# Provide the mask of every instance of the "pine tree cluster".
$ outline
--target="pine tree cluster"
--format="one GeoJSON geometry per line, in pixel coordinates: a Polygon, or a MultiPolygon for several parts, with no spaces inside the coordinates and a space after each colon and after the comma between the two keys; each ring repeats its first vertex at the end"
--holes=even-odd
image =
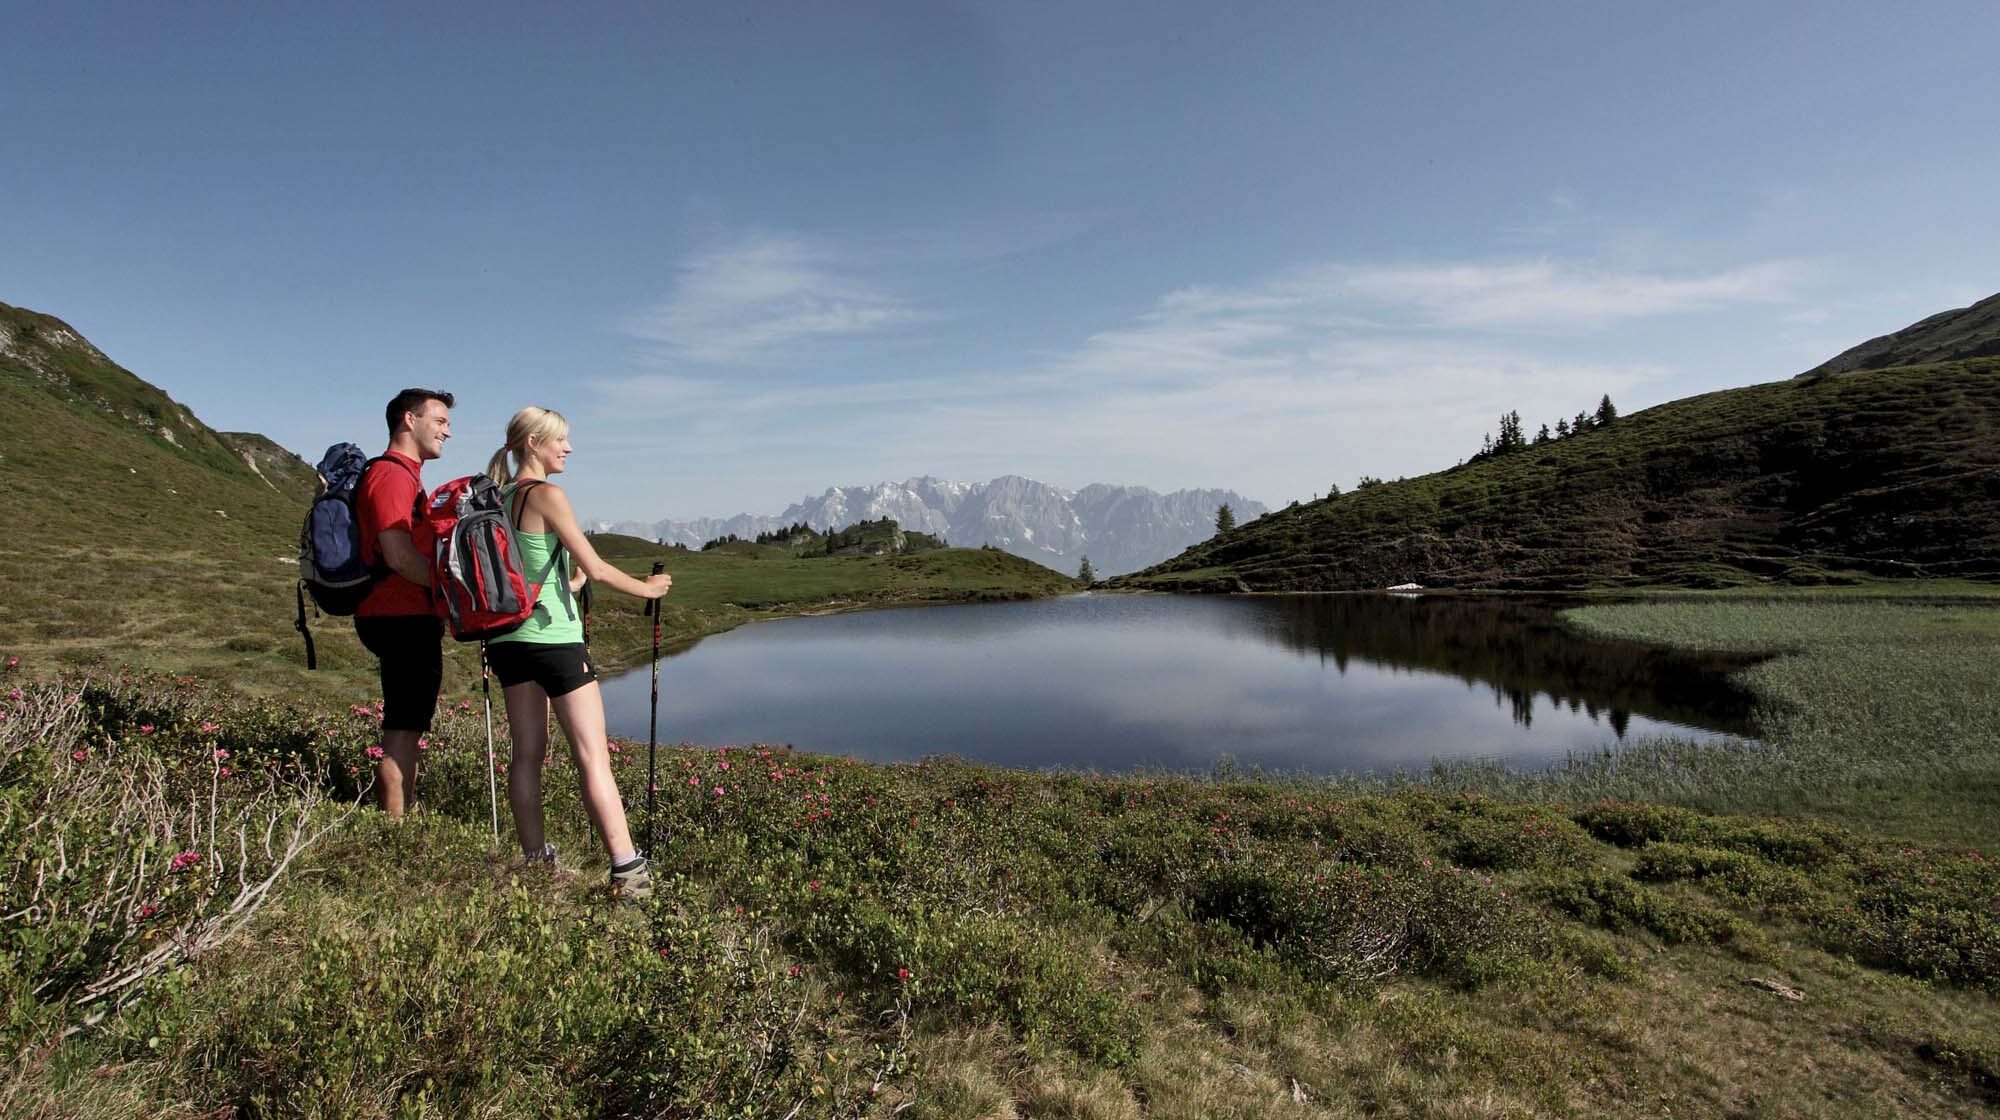
{"type": "Polygon", "coordinates": [[[783,528],[758,534],[754,541],[759,544],[788,544],[798,537],[813,538],[819,536],[810,526],[803,522],[797,522],[783,528]]]}
{"type": "Polygon", "coordinates": [[[1498,435],[1489,434],[1484,437],[1481,450],[1469,461],[1477,461],[1516,452],[1527,448],[1573,437],[1594,429],[1608,426],[1617,419],[1619,413],[1607,393],[1594,413],[1581,411],[1573,418],[1558,418],[1553,431],[1545,422],[1531,440],[1527,437],[1519,411],[1511,410],[1500,417],[1498,435]]]}

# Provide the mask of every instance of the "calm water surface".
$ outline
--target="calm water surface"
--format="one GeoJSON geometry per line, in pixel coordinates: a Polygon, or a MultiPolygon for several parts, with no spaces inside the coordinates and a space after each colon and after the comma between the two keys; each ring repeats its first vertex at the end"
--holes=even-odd
{"type": "MultiPolygon", "coordinates": [[[[1423,767],[1435,759],[1492,758],[1527,767],[1639,737],[1748,734],[1746,698],[1723,679],[1745,662],[1721,662],[1574,635],[1556,621],[1559,604],[1508,599],[1367,596],[1219,597],[1084,595],[1045,601],[873,611],[757,624],[702,641],[661,664],[660,739],[713,745],[769,743],[887,762],[945,753],[1013,767],[1210,770],[1222,759],[1273,770],[1334,772],[1423,767]]],[[[612,732],[642,739],[647,732],[650,671],[644,668],[605,683],[612,732]]]]}

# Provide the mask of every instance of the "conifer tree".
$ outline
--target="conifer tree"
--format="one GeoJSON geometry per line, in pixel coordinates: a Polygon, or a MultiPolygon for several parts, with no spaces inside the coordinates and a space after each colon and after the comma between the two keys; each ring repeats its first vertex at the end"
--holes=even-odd
{"type": "Polygon", "coordinates": [[[1216,531],[1218,535],[1228,533],[1236,527],[1236,519],[1232,508],[1228,503],[1224,503],[1218,507],[1215,520],[1216,531]]]}
{"type": "Polygon", "coordinates": [[[1081,581],[1087,583],[1094,583],[1097,577],[1095,570],[1088,557],[1084,555],[1080,559],[1079,569],[1077,578],[1081,581]]]}
{"type": "Polygon", "coordinates": [[[1552,435],[1550,429],[1546,423],[1541,425],[1537,435],[1534,440],[1535,444],[1545,444],[1552,441],[1552,435]]]}
{"type": "Polygon", "coordinates": [[[1602,398],[1594,418],[1594,425],[1600,427],[1608,425],[1617,419],[1618,413],[1609,395],[1605,394],[1602,398]]]}
{"type": "Polygon", "coordinates": [[[1570,421],[1566,418],[1560,418],[1557,422],[1555,432],[1558,439],[1567,438],[1571,433],[1570,421]]]}

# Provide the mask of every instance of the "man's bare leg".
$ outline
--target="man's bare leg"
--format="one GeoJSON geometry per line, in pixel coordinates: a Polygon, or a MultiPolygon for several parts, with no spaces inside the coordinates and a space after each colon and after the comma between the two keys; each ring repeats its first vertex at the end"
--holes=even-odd
{"type": "Polygon", "coordinates": [[[378,761],[376,774],[379,805],[390,818],[401,818],[408,803],[413,800],[417,776],[420,732],[411,730],[384,730],[382,738],[383,757],[378,761]]]}

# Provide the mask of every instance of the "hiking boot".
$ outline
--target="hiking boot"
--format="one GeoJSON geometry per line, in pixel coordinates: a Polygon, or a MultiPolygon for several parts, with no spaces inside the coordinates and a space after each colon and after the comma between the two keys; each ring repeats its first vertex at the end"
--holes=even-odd
{"type": "Polygon", "coordinates": [[[640,901],[650,897],[653,892],[653,885],[648,862],[642,854],[624,864],[615,866],[610,871],[609,888],[614,897],[624,900],[640,901]]]}

